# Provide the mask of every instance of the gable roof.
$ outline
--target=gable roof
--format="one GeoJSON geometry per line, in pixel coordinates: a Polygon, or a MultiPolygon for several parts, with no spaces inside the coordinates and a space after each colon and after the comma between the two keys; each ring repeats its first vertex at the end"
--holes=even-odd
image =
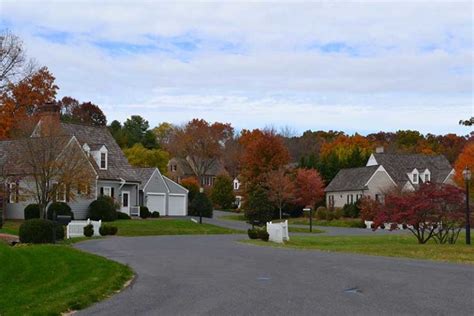
{"type": "Polygon", "coordinates": [[[373,166],[363,167],[343,169],[339,170],[339,171],[334,178],[325,189],[326,192],[331,191],[357,191],[367,189],[366,185],[369,180],[375,172],[380,166],[375,165],[373,166]]]}
{"type": "Polygon", "coordinates": [[[407,177],[407,173],[411,173],[415,169],[422,173],[427,168],[430,172],[430,181],[437,183],[442,183],[448,176],[453,169],[448,160],[442,155],[405,154],[374,153],[373,156],[378,165],[382,165],[395,182],[400,186],[404,186],[406,182],[411,180],[407,177]]]}
{"type": "Polygon", "coordinates": [[[94,160],[93,164],[100,180],[110,180],[119,181],[123,179],[128,182],[141,182],[122,151],[109,131],[106,127],[101,127],[67,123],[61,123],[61,126],[66,134],[75,136],[81,145],[88,144],[90,148],[100,148],[104,144],[108,151],[108,155],[107,170],[101,170],[94,160]]]}

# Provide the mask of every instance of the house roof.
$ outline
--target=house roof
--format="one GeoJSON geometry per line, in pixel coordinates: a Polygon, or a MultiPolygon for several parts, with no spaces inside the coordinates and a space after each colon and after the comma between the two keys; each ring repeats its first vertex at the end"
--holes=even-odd
{"type": "Polygon", "coordinates": [[[92,150],[97,149],[105,145],[108,151],[108,157],[107,170],[101,170],[96,163],[93,163],[100,180],[119,180],[123,179],[129,182],[140,182],[139,178],[129,163],[123,152],[116,142],[115,140],[106,127],[101,127],[67,123],[61,123],[62,127],[68,135],[74,135],[82,146],[86,142],[92,150]]]}
{"type": "Polygon", "coordinates": [[[155,172],[156,168],[152,167],[148,168],[134,168],[134,170],[138,178],[141,182],[140,187],[140,189],[144,189],[143,188],[146,184],[153,174],[155,172]]]}
{"type": "Polygon", "coordinates": [[[334,178],[325,189],[326,192],[335,191],[354,191],[366,189],[366,185],[368,181],[375,172],[379,167],[378,164],[373,166],[355,168],[341,169],[334,178]]]}
{"type": "Polygon", "coordinates": [[[400,186],[404,186],[406,182],[410,180],[406,174],[411,172],[416,168],[419,172],[423,172],[427,168],[430,172],[430,178],[432,182],[441,183],[446,179],[452,170],[452,167],[447,159],[442,155],[405,154],[374,153],[373,155],[378,165],[382,165],[395,182],[400,186]]]}

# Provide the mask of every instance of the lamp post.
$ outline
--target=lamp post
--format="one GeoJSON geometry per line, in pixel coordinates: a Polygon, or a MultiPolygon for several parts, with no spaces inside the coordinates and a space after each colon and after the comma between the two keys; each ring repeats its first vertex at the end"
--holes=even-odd
{"type": "MultiPolygon", "coordinates": [[[[199,207],[199,223],[202,224],[202,207],[199,207]]],[[[202,187],[201,186],[199,190],[200,194],[203,194],[204,192],[204,188],[202,187]]]]}
{"type": "Polygon", "coordinates": [[[312,209],[311,207],[307,207],[302,210],[305,212],[309,212],[310,218],[310,232],[312,232],[312,209]]]}
{"type": "Polygon", "coordinates": [[[471,243],[470,228],[470,219],[469,190],[469,183],[471,179],[471,170],[466,166],[462,174],[465,182],[466,188],[466,227],[465,225],[466,233],[466,244],[470,245],[471,243]]]}

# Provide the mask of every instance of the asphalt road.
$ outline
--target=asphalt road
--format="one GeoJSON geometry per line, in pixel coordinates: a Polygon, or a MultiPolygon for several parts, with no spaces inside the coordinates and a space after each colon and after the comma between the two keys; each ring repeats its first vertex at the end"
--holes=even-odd
{"type": "Polygon", "coordinates": [[[76,247],[130,265],[137,274],[133,284],[122,292],[79,313],[79,315],[416,315],[472,315],[474,310],[474,270],[472,266],[402,259],[254,246],[236,242],[246,237],[242,235],[215,235],[211,236],[167,236],[124,238],[117,237],[77,243],[76,247]]]}

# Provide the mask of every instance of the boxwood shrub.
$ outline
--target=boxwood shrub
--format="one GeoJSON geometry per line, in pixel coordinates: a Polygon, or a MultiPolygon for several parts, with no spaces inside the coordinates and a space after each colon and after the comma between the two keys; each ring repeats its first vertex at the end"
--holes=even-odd
{"type": "Polygon", "coordinates": [[[148,208],[149,207],[144,206],[140,206],[140,217],[144,219],[145,219],[151,216],[151,214],[148,208]]]}
{"type": "Polygon", "coordinates": [[[71,216],[71,219],[74,219],[74,215],[70,207],[67,203],[61,202],[54,202],[49,205],[47,212],[47,218],[50,220],[54,220],[53,215],[54,213],[56,216],[63,215],[71,216]]]}
{"type": "Polygon", "coordinates": [[[112,221],[117,220],[117,213],[114,205],[109,201],[111,200],[104,198],[100,197],[89,205],[88,212],[88,217],[93,220],[112,221]]]}
{"type": "MultiPolygon", "coordinates": [[[[30,219],[21,224],[19,231],[19,238],[22,243],[33,243],[37,244],[46,243],[52,243],[53,239],[54,227],[55,225],[53,221],[42,219],[30,219]]],[[[63,233],[64,236],[64,230],[63,233]]]]}
{"type": "Polygon", "coordinates": [[[40,218],[40,209],[38,204],[30,204],[26,206],[24,210],[24,219],[27,220],[36,218],[40,218]]]}
{"type": "Polygon", "coordinates": [[[94,229],[92,224],[89,224],[85,226],[83,230],[85,236],[88,237],[92,237],[94,233],[94,229]]]}

